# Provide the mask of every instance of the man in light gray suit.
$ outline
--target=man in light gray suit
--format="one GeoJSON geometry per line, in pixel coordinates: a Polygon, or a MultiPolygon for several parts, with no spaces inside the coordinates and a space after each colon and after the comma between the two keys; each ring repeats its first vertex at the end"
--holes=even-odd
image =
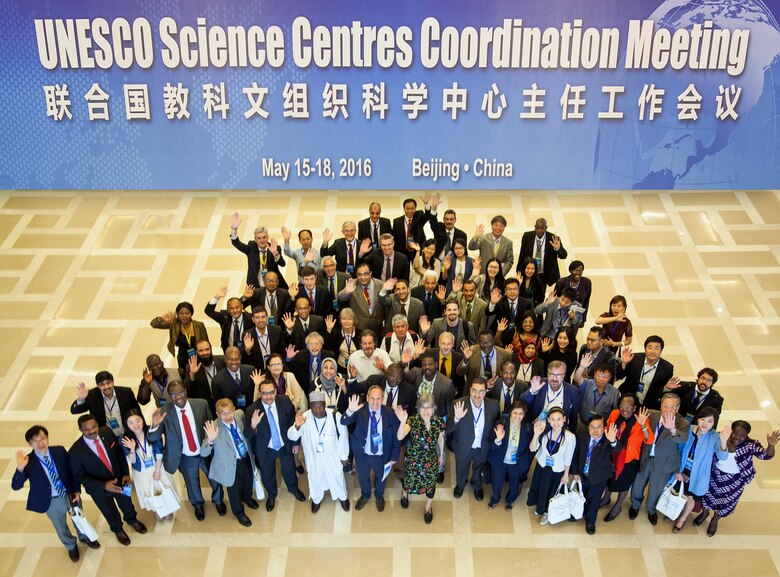
{"type": "Polygon", "coordinates": [[[504,277],[508,277],[511,271],[514,262],[513,247],[512,241],[503,235],[507,222],[503,216],[497,215],[491,221],[491,233],[484,234],[484,225],[478,225],[474,235],[468,244],[468,250],[478,250],[481,261],[483,267],[486,267],[488,261],[494,257],[500,261],[504,277]]]}
{"type": "MultiPolygon", "coordinates": [[[[214,421],[206,421],[204,426],[206,435],[201,445],[200,452],[203,457],[213,456],[209,469],[209,479],[227,487],[231,510],[242,526],[248,527],[252,525],[251,521],[244,512],[244,502],[252,509],[259,509],[259,504],[252,496],[254,473],[249,447],[243,434],[244,424],[244,413],[240,410],[236,411],[231,399],[224,398],[217,401],[215,405],[218,419],[214,421]]],[[[263,415],[258,410],[256,420],[258,424],[263,415]]]]}
{"type": "Polygon", "coordinates": [[[425,336],[426,342],[429,346],[437,345],[439,336],[445,332],[451,332],[455,337],[455,346],[456,350],[461,349],[463,343],[467,342],[469,346],[477,343],[477,331],[472,323],[461,319],[459,305],[456,300],[451,300],[446,303],[443,318],[435,319],[431,324],[425,336]]]}
{"type": "Polygon", "coordinates": [[[409,282],[404,279],[390,279],[383,284],[378,298],[381,305],[385,307],[385,317],[386,321],[383,335],[392,331],[392,318],[397,314],[402,314],[408,318],[409,329],[415,333],[420,333],[419,318],[425,314],[423,303],[418,299],[411,296],[409,286],[409,282]]]}
{"type": "Polygon", "coordinates": [[[495,346],[493,334],[487,329],[478,334],[478,344],[473,346],[464,345],[461,349],[464,355],[463,362],[458,364],[456,371],[458,375],[465,375],[467,384],[477,379],[481,379],[486,383],[500,374],[500,368],[506,360],[512,361],[512,353],[505,349],[495,346]]]}
{"type": "Polygon", "coordinates": [[[361,331],[369,329],[378,334],[382,334],[385,318],[384,308],[379,301],[379,295],[383,285],[382,281],[371,278],[371,268],[367,263],[363,262],[357,265],[356,270],[357,279],[350,279],[343,290],[339,292],[338,297],[339,302],[348,306],[355,314],[357,328],[361,331]]]}
{"type": "MultiPolygon", "coordinates": [[[[151,427],[148,434],[150,441],[160,440],[165,435],[163,465],[168,474],[174,474],[176,470],[180,471],[184,479],[189,501],[194,506],[196,519],[202,521],[206,516],[203,508],[204,500],[200,486],[199,469],[208,475],[208,464],[201,455],[200,451],[205,421],[213,419],[207,401],[200,399],[188,399],[186,390],[180,381],[174,381],[168,384],[168,392],[172,402],[154,412],[151,427]]],[[[210,481],[212,492],[212,499],[219,515],[224,516],[227,512],[224,504],[222,486],[214,481],[210,481]]]]}
{"type": "Polygon", "coordinates": [[[690,424],[684,417],[678,414],[680,399],[675,393],[665,393],[661,399],[661,411],[650,410],[647,425],[655,434],[654,444],[643,444],[640,462],[640,470],[632,486],[631,499],[631,506],[628,517],[633,520],[637,517],[643,500],[644,487],[648,484],[647,505],[648,519],[653,526],[657,524],[656,506],[670,476],[679,469],[680,464],[679,447],[687,442],[690,424]]]}

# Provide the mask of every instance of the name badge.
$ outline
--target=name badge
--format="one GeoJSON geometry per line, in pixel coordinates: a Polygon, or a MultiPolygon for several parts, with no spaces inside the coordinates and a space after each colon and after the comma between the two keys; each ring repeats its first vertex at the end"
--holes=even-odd
{"type": "Polygon", "coordinates": [[[261,270],[261,276],[263,279],[266,275],[267,271],[265,268],[261,270]]]}
{"type": "Polygon", "coordinates": [[[153,468],[154,466],[154,458],[155,457],[151,456],[143,460],[143,464],[145,468],[153,468]]]}
{"type": "Polygon", "coordinates": [[[167,401],[164,397],[162,397],[159,399],[160,407],[164,407],[166,405],[167,401]]]}
{"type": "Polygon", "coordinates": [[[546,466],[548,467],[552,467],[554,464],[554,459],[552,456],[548,456],[546,459],[546,466]]]}
{"type": "Polygon", "coordinates": [[[541,265],[541,259],[539,258],[534,258],[534,260],[536,264],[537,269],[540,269],[541,265]]]}
{"type": "Polygon", "coordinates": [[[538,418],[538,420],[542,421],[546,420],[548,412],[547,410],[543,410],[540,414],[538,418]]]}
{"type": "Polygon", "coordinates": [[[376,433],[372,435],[372,442],[376,445],[381,445],[382,443],[382,438],[380,434],[376,433]]]}
{"type": "Polygon", "coordinates": [[[685,469],[692,470],[693,468],[693,459],[690,457],[686,458],[685,469]]]}
{"type": "Polygon", "coordinates": [[[196,356],[196,352],[194,348],[189,348],[187,351],[188,358],[191,358],[196,356]]]}
{"type": "Polygon", "coordinates": [[[346,271],[347,273],[352,274],[354,271],[354,265],[350,264],[347,264],[346,267],[346,271]]]}
{"type": "Polygon", "coordinates": [[[589,471],[589,461],[586,461],[583,471],[584,476],[585,475],[588,475],[589,471]]]}
{"type": "Polygon", "coordinates": [[[690,413],[687,413],[684,418],[690,423],[693,423],[695,417],[694,414],[690,413]]]}
{"type": "Polygon", "coordinates": [[[246,399],[245,395],[239,395],[237,398],[237,404],[238,408],[242,408],[246,407],[246,399]]]}
{"type": "Polygon", "coordinates": [[[276,325],[276,320],[274,316],[270,316],[270,314],[268,317],[267,324],[272,326],[276,325]]]}
{"type": "Polygon", "coordinates": [[[593,410],[589,411],[589,417],[591,417],[591,418],[598,415],[597,411],[593,410]]]}
{"type": "Polygon", "coordinates": [[[107,419],[109,427],[112,429],[118,429],[119,427],[119,423],[117,419],[112,417],[107,419]]]}
{"type": "Polygon", "coordinates": [[[324,453],[324,443],[323,441],[319,441],[316,446],[316,452],[319,453],[324,453]]]}
{"type": "Polygon", "coordinates": [[[129,497],[132,493],[132,485],[128,483],[122,486],[122,494],[129,497]]]}
{"type": "Polygon", "coordinates": [[[517,463],[517,453],[513,453],[510,458],[510,459],[513,464],[517,463]]]}

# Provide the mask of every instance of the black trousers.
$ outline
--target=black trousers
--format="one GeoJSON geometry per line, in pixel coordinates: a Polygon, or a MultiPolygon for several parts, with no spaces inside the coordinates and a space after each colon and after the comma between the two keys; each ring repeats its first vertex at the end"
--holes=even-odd
{"type": "Polygon", "coordinates": [[[253,485],[253,472],[249,454],[244,457],[236,461],[236,475],[233,485],[227,487],[227,492],[230,504],[231,511],[236,517],[244,513],[244,508],[243,503],[247,501],[252,497],[253,485]]]}
{"type": "Polygon", "coordinates": [[[581,475],[583,490],[586,500],[584,512],[584,518],[587,524],[591,524],[595,525],[597,519],[600,502],[607,485],[607,480],[596,484],[592,484],[586,475],[581,475]]]}
{"type": "Polygon", "coordinates": [[[276,461],[279,460],[281,464],[281,469],[283,478],[289,492],[294,493],[298,490],[298,481],[292,454],[291,450],[283,446],[278,452],[270,448],[266,449],[263,459],[260,465],[261,478],[268,496],[275,498],[278,494],[278,489],[276,475],[276,461]]]}
{"type": "Polygon", "coordinates": [[[103,516],[107,521],[112,532],[117,532],[123,530],[122,518],[119,513],[119,509],[121,509],[125,522],[131,524],[137,520],[137,513],[134,507],[131,497],[102,490],[96,493],[90,493],[90,495],[103,516]]]}

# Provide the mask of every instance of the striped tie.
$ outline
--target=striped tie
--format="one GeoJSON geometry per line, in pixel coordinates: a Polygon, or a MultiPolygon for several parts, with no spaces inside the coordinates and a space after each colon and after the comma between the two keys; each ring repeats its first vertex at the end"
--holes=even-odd
{"type": "Polygon", "coordinates": [[[60,497],[65,498],[67,493],[65,488],[48,454],[46,454],[43,459],[44,464],[49,474],[50,478],[57,493],[60,497]]]}

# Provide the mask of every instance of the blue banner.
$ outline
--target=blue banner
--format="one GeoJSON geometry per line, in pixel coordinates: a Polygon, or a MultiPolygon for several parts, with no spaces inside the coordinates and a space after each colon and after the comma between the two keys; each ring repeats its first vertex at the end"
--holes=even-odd
{"type": "Polygon", "coordinates": [[[755,0],[577,1],[573,0],[377,2],[337,1],[302,2],[184,1],[106,3],[91,1],[4,0],[1,44],[3,89],[1,124],[5,146],[0,161],[0,188],[25,189],[763,189],[780,188],[780,28],[777,21],[778,4],[755,0]]]}

